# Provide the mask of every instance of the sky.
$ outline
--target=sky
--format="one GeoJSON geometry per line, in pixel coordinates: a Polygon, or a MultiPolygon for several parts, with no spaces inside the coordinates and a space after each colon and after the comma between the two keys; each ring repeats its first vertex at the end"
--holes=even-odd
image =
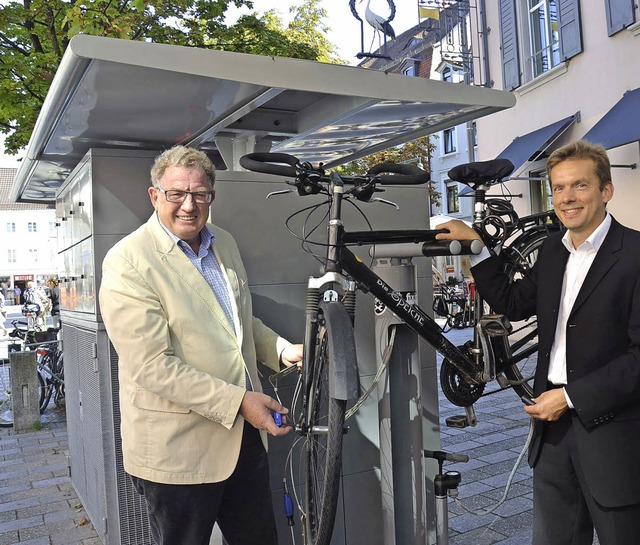
{"type": "MultiPolygon", "coordinates": [[[[349,5],[349,0],[322,0],[321,4],[327,12],[326,25],[329,29],[329,39],[338,46],[339,56],[344,60],[354,65],[361,61],[355,57],[361,50],[360,22],[353,17],[349,5]]],[[[365,30],[364,45],[365,51],[376,50],[379,46],[378,41],[373,35],[373,30],[366,22],[364,14],[368,1],[370,2],[370,10],[386,19],[390,12],[388,1],[384,0],[356,0],[356,9],[364,23],[365,30]]],[[[395,0],[396,12],[394,19],[390,23],[397,35],[418,23],[417,0],[395,0]]],[[[303,5],[303,0],[254,0],[254,7],[256,11],[262,12],[274,9],[278,11],[284,21],[289,21],[289,7],[303,5]]],[[[229,11],[232,18],[237,13],[238,9],[234,9],[229,11]]]]}
{"type": "MultiPolygon", "coordinates": [[[[349,5],[349,0],[322,0],[322,4],[327,12],[326,25],[329,30],[328,34],[329,38],[337,47],[338,56],[350,64],[355,65],[361,61],[355,56],[362,51],[361,44],[360,22],[353,17],[349,5]]],[[[379,46],[378,40],[372,29],[366,22],[364,13],[369,1],[371,11],[387,19],[390,12],[388,0],[356,0],[356,9],[364,23],[364,52],[376,50],[379,46]]],[[[395,0],[396,12],[394,19],[390,23],[397,35],[418,23],[416,0],[395,0]]],[[[273,9],[278,11],[282,20],[286,23],[290,20],[289,7],[303,5],[303,0],[254,0],[254,9],[259,12],[263,12],[273,9]]],[[[8,156],[3,154],[3,135],[0,134],[0,167],[18,168],[18,156],[8,156]]],[[[232,23],[242,13],[236,8],[231,8],[228,13],[228,18],[232,23]]],[[[8,0],[0,0],[0,4],[6,4],[8,0]]]]}

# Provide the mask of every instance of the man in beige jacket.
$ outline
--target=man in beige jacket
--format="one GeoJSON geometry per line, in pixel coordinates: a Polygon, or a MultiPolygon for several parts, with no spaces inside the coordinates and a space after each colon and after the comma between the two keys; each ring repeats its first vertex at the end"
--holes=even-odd
{"type": "Polygon", "coordinates": [[[214,196],[214,166],[203,152],[178,145],[160,155],[152,168],[149,195],[156,212],[144,225],[115,245],[105,257],[99,303],[107,331],[119,357],[121,429],[125,470],[131,475],[136,490],[145,496],[153,538],[158,545],[207,545],[216,521],[229,545],[278,545],[270,496],[266,435],[282,436],[292,428],[276,426],[271,412],[288,412],[276,400],[262,393],[255,361],[260,361],[274,370],[301,362],[302,345],[291,345],[253,316],[248,281],[236,243],[228,232],[206,222],[214,196]]]}

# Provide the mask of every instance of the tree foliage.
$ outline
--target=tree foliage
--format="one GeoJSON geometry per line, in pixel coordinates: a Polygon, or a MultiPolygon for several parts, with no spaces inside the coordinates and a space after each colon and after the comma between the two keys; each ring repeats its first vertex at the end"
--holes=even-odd
{"type": "Polygon", "coordinates": [[[45,97],[71,37],[80,33],[92,35],[267,55],[275,55],[339,63],[333,45],[327,40],[322,19],[326,14],[320,6],[320,0],[307,0],[302,6],[292,9],[294,18],[286,28],[274,10],[261,16],[253,12],[240,18],[233,26],[225,23],[225,14],[230,6],[253,8],[252,0],[25,0],[10,2],[0,7],[0,132],[8,135],[5,141],[6,153],[15,154],[27,144],[45,97]]]}
{"type": "MultiPolygon", "coordinates": [[[[428,135],[406,143],[401,146],[391,148],[356,160],[341,166],[336,169],[340,174],[349,175],[354,175],[363,174],[369,171],[371,167],[377,164],[387,162],[412,164],[430,171],[431,158],[435,147],[428,135]]],[[[440,206],[441,193],[436,190],[431,183],[429,184],[429,192],[431,203],[436,206],[440,206]]]]}

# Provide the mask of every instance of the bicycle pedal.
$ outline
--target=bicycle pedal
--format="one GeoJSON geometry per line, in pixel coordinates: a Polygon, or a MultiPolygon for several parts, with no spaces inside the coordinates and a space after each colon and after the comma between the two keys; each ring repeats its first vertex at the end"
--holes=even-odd
{"type": "Polygon", "coordinates": [[[456,415],[447,418],[445,420],[447,427],[458,428],[467,428],[470,424],[466,415],[456,415]]]}

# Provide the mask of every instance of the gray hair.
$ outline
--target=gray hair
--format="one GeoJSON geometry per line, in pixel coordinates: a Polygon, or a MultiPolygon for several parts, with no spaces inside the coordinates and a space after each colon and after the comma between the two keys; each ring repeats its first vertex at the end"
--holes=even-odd
{"type": "Polygon", "coordinates": [[[174,166],[178,166],[190,169],[200,169],[204,172],[213,189],[215,181],[215,167],[207,155],[203,152],[199,150],[181,145],[177,145],[165,151],[156,158],[151,170],[151,182],[154,187],[160,187],[160,180],[168,167],[174,166]]]}

